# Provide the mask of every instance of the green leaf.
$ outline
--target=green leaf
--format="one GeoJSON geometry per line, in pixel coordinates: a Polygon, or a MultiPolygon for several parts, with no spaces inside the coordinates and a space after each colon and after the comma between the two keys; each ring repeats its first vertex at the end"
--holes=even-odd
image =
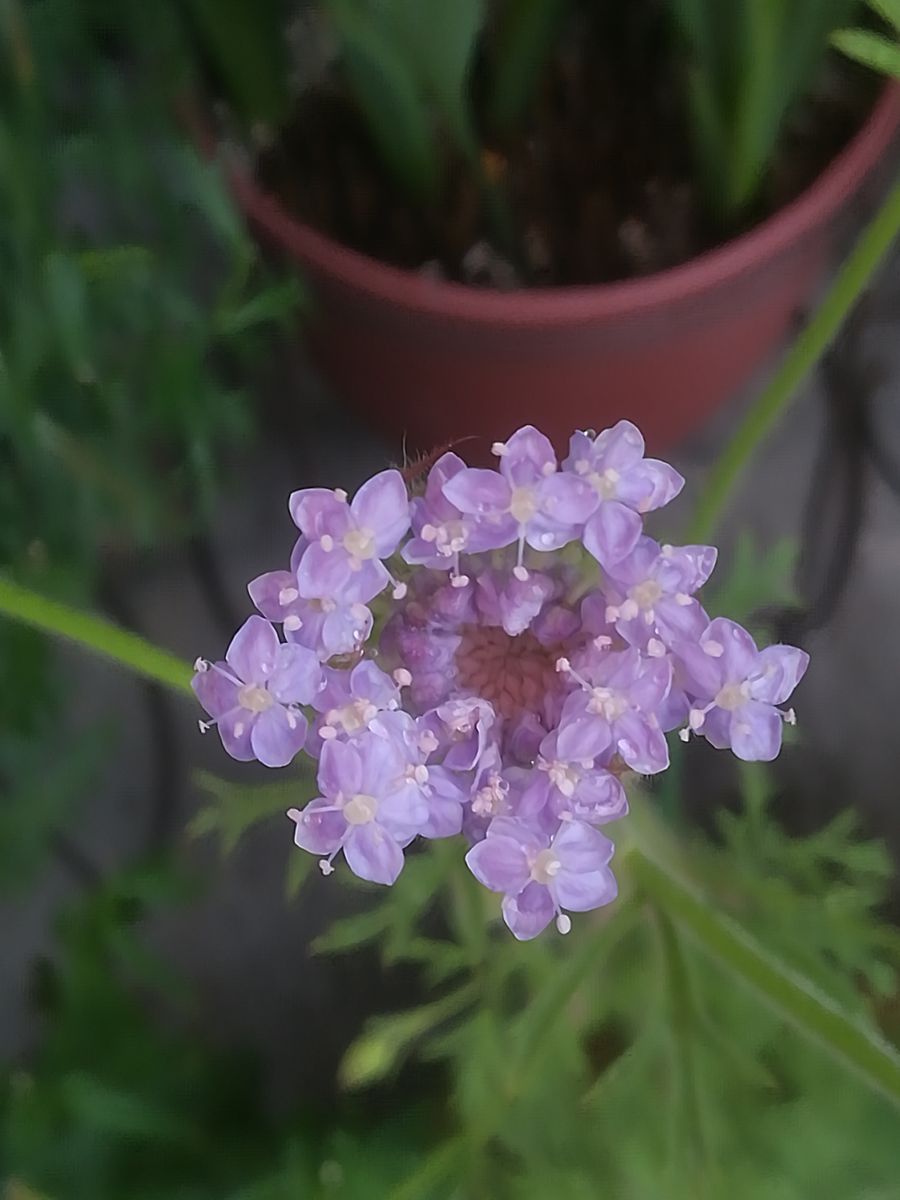
{"type": "MultiPolygon", "coordinates": [[[[311,797],[315,786],[312,766],[296,764],[292,778],[269,784],[257,785],[234,784],[204,771],[195,774],[196,785],[211,798],[212,802],[202,809],[190,824],[189,831],[193,836],[216,835],[220,840],[223,854],[231,853],[240,840],[253,826],[278,814],[283,815],[292,807],[302,807],[311,797]]],[[[310,862],[314,861],[312,856],[302,855],[310,862]]]]}
{"type": "Polygon", "coordinates": [[[386,24],[390,26],[407,62],[416,75],[422,93],[431,98],[458,146],[471,157],[478,156],[469,103],[469,77],[475,50],[484,19],[484,0],[397,0],[387,0],[382,9],[386,24]]]}
{"type": "Polygon", "coordinates": [[[80,1122],[104,1133],[137,1138],[148,1141],[176,1144],[190,1142],[191,1130],[185,1127],[183,1115],[168,1112],[138,1093],[112,1087],[92,1076],[82,1072],[73,1072],[61,1081],[60,1089],[63,1100],[73,1117],[80,1122]]]}
{"type": "Polygon", "coordinates": [[[93,381],[94,373],[91,364],[91,341],[87,319],[88,315],[87,297],[83,277],[76,260],[61,252],[52,252],[45,260],[44,269],[49,307],[55,318],[58,335],[73,375],[80,381],[93,381]]]}
{"type": "Polygon", "coordinates": [[[712,958],[754,990],[771,1008],[806,1037],[817,1042],[832,1058],[853,1071],[870,1087],[900,1108],[900,1054],[875,1031],[854,1019],[803,976],[781,963],[736,923],[716,910],[711,901],[704,901],[657,862],[634,849],[628,858],[640,886],[668,916],[682,926],[712,958]]]}
{"type": "Polygon", "coordinates": [[[456,1015],[473,1002],[477,994],[476,984],[472,982],[429,1004],[405,1012],[376,1017],[368,1022],[364,1031],[349,1047],[339,1069],[339,1080],[345,1088],[355,1089],[371,1086],[393,1071],[416,1042],[446,1020],[456,1015]]]}
{"type": "Polygon", "coordinates": [[[373,20],[369,20],[350,0],[324,0],[341,40],[348,81],[385,163],[405,188],[422,200],[434,198],[441,174],[429,115],[412,66],[373,20]]]}
{"type": "Polygon", "coordinates": [[[849,57],[876,71],[900,79],[900,45],[879,34],[857,29],[840,30],[832,36],[832,41],[835,46],[849,57]]]}
{"type": "Polygon", "coordinates": [[[278,125],[285,116],[289,99],[287,83],[289,63],[283,25],[285,17],[283,4],[278,0],[187,0],[196,30],[210,52],[231,102],[245,120],[278,125]]]}
{"type": "Polygon", "coordinates": [[[494,41],[496,46],[492,93],[489,104],[489,125],[499,133],[508,133],[521,118],[534,94],[543,67],[554,47],[556,33],[569,7],[569,0],[508,0],[501,12],[494,41]]]}
{"type": "Polygon", "coordinates": [[[868,0],[869,7],[873,10],[889,25],[900,35],[900,0],[868,0]]]}

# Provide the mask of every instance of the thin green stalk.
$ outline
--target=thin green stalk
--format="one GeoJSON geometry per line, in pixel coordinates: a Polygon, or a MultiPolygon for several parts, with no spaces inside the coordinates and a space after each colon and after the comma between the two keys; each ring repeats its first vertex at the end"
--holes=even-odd
{"type": "Polygon", "coordinates": [[[782,1018],[792,1023],[800,1033],[818,1042],[835,1060],[852,1070],[866,1083],[900,1108],[900,1054],[875,1031],[858,1022],[808,980],[772,956],[741,927],[704,900],[657,862],[636,849],[628,857],[639,886],[655,905],[686,930],[707,953],[758,993],[782,1018]]]}
{"type": "Polygon", "coordinates": [[[695,511],[688,542],[707,542],[714,532],[724,508],[753,453],[770,430],[798,388],[820,359],[900,232],[900,182],[896,182],[881,208],[867,227],[833,283],[826,297],[808,324],[795,340],[769,384],[752,407],[713,470],[695,511]]]}
{"type": "Polygon", "coordinates": [[[124,630],[107,620],[45,597],[0,575],[0,614],[49,634],[59,637],[100,654],[144,678],[186,694],[191,694],[190,683],[192,672],[189,664],[131,632],[124,630]]]}

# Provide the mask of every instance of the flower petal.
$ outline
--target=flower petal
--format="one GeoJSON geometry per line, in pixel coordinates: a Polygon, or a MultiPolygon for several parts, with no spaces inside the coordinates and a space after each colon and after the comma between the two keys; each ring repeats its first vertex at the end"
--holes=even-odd
{"type": "Polygon", "coordinates": [[[349,867],[357,877],[375,883],[390,885],[395,882],[404,865],[403,853],[396,841],[376,820],[365,824],[351,827],[344,843],[344,854],[349,867]]]}
{"type": "Polygon", "coordinates": [[[519,840],[503,835],[490,835],[469,850],[465,860],[470,870],[482,885],[493,891],[514,894],[522,890],[528,882],[530,875],[527,856],[519,840]]]}
{"type": "Polygon", "coordinates": [[[582,873],[576,873],[561,869],[553,881],[550,889],[556,902],[563,908],[576,912],[590,911],[609,903],[617,897],[617,883],[612,871],[608,867],[604,866],[595,870],[582,873]]]}
{"type": "Polygon", "coordinates": [[[191,686],[201,705],[211,717],[218,718],[238,706],[237,696],[239,685],[232,679],[230,670],[225,663],[212,664],[204,671],[197,671],[192,679],[191,686]]]}
{"type": "Polygon", "coordinates": [[[275,704],[264,712],[258,714],[251,728],[251,747],[256,758],[265,766],[276,768],[287,766],[305,745],[308,723],[302,712],[289,711],[280,704],[275,704]]]}
{"type": "Polygon", "coordinates": [[[362,792],[363,774],[359,754],[354,746],[334,739],[324,741],[320,758],[317,783],[326,797],[335,797],[339,794],[351,796],[362,792]]]}
{"type": "Polygon", "coordinates": [[[322,680],[322,669],[317,655],[307,647],[293,643],[279,646],[274,667],[268,682],[268,690],[279,704],[310,704],[318,691],[322,680]]]}
{"type": "Polygon", "coordinates": [[[542,932],[553,919],[555,912],[554,903],[546,887],[533,882],[526,887],[516,896],[507,895],[502,902],[502,913],[505,923],[518,940],[530,940],[542,932]]]}
{"type": "Polygon", "coordinates": [[[611,568],[634,549],[642,530],[642,522],[639,515],[623,504],[611,500],[601,502],[596,510],[586,523],[583,536],[584,547],[603,567],[611,568]]]}
{"type": "Polygon", "coordinates": [[[509,483],[498,473],[487,469],[465,468],[443,484],[443,495],[461,512],[481,516],[508,512],[511,493],[509,483]]]}
{"type": "Polygon", "coordinates": [[[809,655],[803,650],[782,644],[765,647],[759,654],[755,668],[749,678],[751,696],[756,700],[771,704],[782,704],[788,699],[805,673],[809,663],[809,655]]]}
{"type": "Polygon", "coordinates": [[[294,842],[297,846],[314,854],[325,855],[333,853],[338,847],[347,828],[347,824],[341,813],[335,810],[328,799],[320,797],[313,800],[301,811],[292,808],[287,815],[295,822],[294,842]]]}
{"type": "Polygon", "coordinates": [[[266,681],[274,669],[279,643],[278,635],[271,624],[261,616],[254,614],[248,618],[234,636],[226,653],[226,661],[243,683],[262,683],[266,681]]]}
{"type": "Polygon", "coordinates": [[[389,557],[394,551],[400,539],[409,527],[409,500],[406,485],[400,472],[394,468],[380,472],[364,483],[355,496],[351,505],[351,512],[359,527],[370,530],[374,535],[377,552],[380,558],[389,557]]]}
{"type": "Polygon", "coordinates": [[[736,756],[745,761],[771,761],[777,756],[781,747],[782,733],[782,719],[778,711],[768,704],[751,701],[732,713],[730,729],[731,746],[736,756]]]}

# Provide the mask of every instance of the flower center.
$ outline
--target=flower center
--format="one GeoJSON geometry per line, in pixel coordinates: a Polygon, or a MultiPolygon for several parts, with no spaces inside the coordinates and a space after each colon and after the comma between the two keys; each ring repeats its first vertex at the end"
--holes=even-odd
{"type": "Polygon", "coordinates": [[[237,697],[239,706],[247,711],[255,713],[262,713],[269,709],[274,702],[272,696],[264,686],[254,683],[247,683],[239,689],[237,697]]]}
{"type": "Polygon", "coordinates": [[[727,711],[733,711],[743,706],[748,698],[741,683],[726,683],[715,698],[715,705],[727,711]]]}
{"type": "Polygon", "coordinates": [[[366,728],[378,711],[377,707],[368,700],[364,699],[357,699],[339,708],[330,710],[326,714],[326,724],[333,727],[340,725],[347,734],[354,734],[366,728]]]}
{"type": "Polygon", "coordinates": [[[343,816],[350,825],[360,825],[367,824],[373,821],[377,813],[378,803],[376,798],[367,794],[356,794],[343,806],[343,816]]]}
{"type": "Polygon", "coordinates": [[[363,528],[359,529],[352,529],[343,536],[343,545],[345,549],[353,558],[363,561],[371,559],[375,556],[375,540],[374,533],[368,529],[363,528]]]}
{"type": "Polygon", "coordinates": [[[560,870],[561,863],[551,848],[540,851],[531,866],[531,878],[536,882],[545,886],[549,885],[560,870]]]}
{"type": "Polygon", "coordinates": [[[603,717],[606,721],[611,722],[618,719],[630,706],[626,698],[612,690],[604,687],[594,687],[591,692],[591,696],[588,706],[589,711],[603,717]]]}
{"type": "Polygon", "coordinates": [[[524,711],[539,714],[544,710],[546,698],[555,695],[560,690],[560,678],[555,669],[558,648],[548,648],[541,645],[529,630],[512,638],[502,628],[467,625],[463,628],[461,642],[456,652],[456,665],[461,686],[488,701],[500,715],[511,719],[524,711]]]}
{"type": "Polygon", "coordinates": [[[602,473],[594,472],[587,477],[601,498],[605,500],[614,499],[617,494],[617,487],[620,477],[619,473],[613,468],[607,468],[602,473]]]}
{"type": "Polygon", "coordinates": [[[630,589],[629,595],[641,610],[651,610],[663,594],[662,588],[656,580],[648,579],[630,589]]]}
{"type": "Polygon", "coordinates": [[[509,511],[518,524],[525,524],[532,519],[539,509],[532,489],[528,487],[514,487],[512,491],[509,511]]]}

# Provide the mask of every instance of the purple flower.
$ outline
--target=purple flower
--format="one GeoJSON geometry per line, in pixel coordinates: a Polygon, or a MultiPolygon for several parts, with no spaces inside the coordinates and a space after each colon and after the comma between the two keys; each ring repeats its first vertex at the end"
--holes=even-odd
{"type": "Polygon", "coordinates": [[[540,933],[555,916],[560,932],[567,932],[572,923],[563,910],[579,912],[592,910],[611,902],[617,894],[616,882],[608,865],[613,853],[613,844],[596,829],[577,821],[564,823],[554,838],[545,838],[514,819],[499,817],[493,821],[484,839],[471,848],[466,856],[467,865],[478,880],[490,890],[504,894],[502,910],[504,920],[517,939],[528,940],[540,933]]]}
{"type": "Polygon", "coordinates": [[[716,748],[731,747],[736,756],[746,761],[770,761],[776,757],[781,747],[783,721],[794,722],[793,709],[783,713],[776,706],[786,702],[808,667],[809,656],[802,650],[786,645],[773,645],[759,651],[751,635],[739,625],[725,618],[715,618],[696,643],[688,642],[678,647],[677,653],[690,680],[688,687],[695,698],[689,713],[689,729],[703,734],[716,748]]]}
{"type": "Polygon", "coordinates": [[[256,615],[248,618],[229,645],[224,662],[210,663],[199,659],[191,687],[213,721],[201,723],[201,729],[217,726],[224,747],[231,756],[241,761],[256,759],[268,767],[285,767],[304,745],[308,721],[297,705],[311,703],[321,684],[321,667],[315,654],[301,646],[280,643],[272,624],[256,615]]]}
{"type": "Polygon", "coordinates": [[[330,740],[323,746],[317,779],[322,793],[301,811],[292,808],[288,814],[295,823],[295,843],[300,847],[322,856],[322,872],[329,875],[333,858],[341,849],[350,868],[358,877],[374,883],[393,884],[403,867],[403,850],[429,820],[427,804],[418,785],[407,778],[405,758],[394,740],[367,731],[352,743],[330,740]]]}
{"type": "Polygon", "coordinates": [[[633,549],[642,531],[641,515],[665,505],[679,493],[684,483],[683,477],[668,464],[644,457],[644,440],[639,430],[629,421],[623,420],[592,439],[588,433],[576,432],[570,440],[569,454],[563,465],[566,470],[590,484],[596,495],[596,510],[587,522],[584,533],[584,547],[605,567],[615,564],[633,549]]]}
{"type": "MultiPolygon", "coordinates": [[[[409,504],[406,486],[398,470],[386,470],[364,483],[349,504],[345,491],[316,488],[293,492],[289,504],[292,519],[310,543],[302,554],[297,572],[298,589],[301,596],[309,598],[329,597],[344,603],[367,603],[393,579],[382,561],[390,557],[409,526],[409,504]]],[[[398,597],[405,589],[393,580],[398,597]]]]}
{"type": "Polygon", "coordinates": [[[607,569],[609,578],[606,618],[628,643],[658,657],[676,642],[698,637],[708,622],[708,617],[693,595],[706,582],[715,566],[717,551],[709,546],[662,547],[651,538],[642,536],[628,555],[607,569]]]}
{"type": "Polygon", "coordinates": [[[550,440],[530,425],[516,432],[505,444],[497,443],[494,448],[500,459],[500,472],[470,468],[458,472],[443,484],[443,494],[460,512],[475,518],[478,535],[486,548],[500,548],[518,542],[518,556],[514,570],[520,579],[528,578],[522,557],[525,543],[537,551],[557,550],[579,536],[581,526],[597,503],[590,485],[573,475],[560,473],[550,440]]]}
{"type": "Polygon", "coordinates": [[[668,767],[668,749],[655,714],[671,688],[672,668],[667,658],[644,659],[636,648],[621,652],[597,652],[589,666],[583,666],[589,677],[574,671],[565,659],[559,666],[580,684],[580,689],[570,694],[564,705],[556,744],[557,750],[564,761],[592,760],[612,746],[631,768],[642,774],[658,773],[668,767]]]}
{"type": "Polygon", "coordinates": [[[480,533],[477,520],[458,509],[444,494],[444,484],[467,468],[463,460],[453,453],[445,453],[434,464],[429,473],[424,496],[414,498],[410,505],[412,527],[414,536],[407,542],[402,552],[404,560],[411,565],[418,565],[441,571],[452,570],[454,578],[460,581],[456,586],[464,586],[467,579],[459,573],[459,557],[462,552],[475,553],[490,548],[490,540],[480,533]]]}
{"type": "Polygon", "coordinates": [[[465,837],[471,870],[486,886],[503,894],[503,917],[517,938],[532,938],[553,920],[567,933],[570,912],[596,908],[615,897],[610,841],[597,829],[629,811],[622,779],[630,771],[652,775],[668,766],[667,731],[695,732],[747,759],[771,759],[780,747],[784,703],[807,666],[804,652],[780,645],[759,651],[748,634],[728,620],[710,621],[697,595],[716,563],[714,547],[661,545],[643,533],[643,515],[673,499],[684,482],[670,466],[644,458],[644,441],[629,421],[596,435],[575,433],[562,471],[548,439],[529,425],[495,447],[498,471],[471,470],[455,453],[443,454],[430,469],[423,495],[410,499],[399,471],[385,470],[363,485],[350,503],[345,492],[315,488],[293,493],[289,508],[300,530],[287,571],[266,572],[248,586],[260,614],[249,619],[219,664],[199,662],[194,687],[232,755],[280,766],[302,749],[318,760],[319,795],[302,810],[291,809],[297,845],[318,855],[326,875],[341,850],[352,872],[369,881],[391,884],[402,870],[404,848],[415,838],[465,837]],[[396,554],[409,566],[402,584],[392,578],[386,561],[396,554]],[[314,710],[312,729],[300,705],[314,710]],[[284,644],[270,622],[283,626],[284,644]],[[393,582],[393,598],[379,594],[393,582]]]}
{"type": "Polygon", "coordinates": [[[305,598],[300,596],[296,573],[284,571],[272,571],[259,576],[248,585],[248,591],[255,606],[268,620],[282,624],[287,640],[314,650],[321,659],[326,660],[332,656],[354,652],[364,644],[371,632],[373,620],[370,610],[363,603],[341,604],[327,597],[305,598]]]}

